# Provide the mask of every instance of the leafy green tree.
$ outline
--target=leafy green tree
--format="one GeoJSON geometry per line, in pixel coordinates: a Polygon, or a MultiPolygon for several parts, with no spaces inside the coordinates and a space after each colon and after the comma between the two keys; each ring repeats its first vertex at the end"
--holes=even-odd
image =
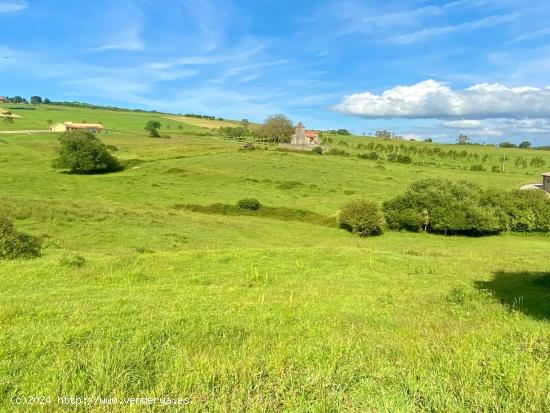
{"type": "Polygon", "coordinates": [[[249,120],[245,118],[240,121],[240,126],[247,127],[249,126],[249,120]]]}
{"type": "Polygon", "coordinates": [[[518,146],[510,142],[505,141],[507,142],[501,142],[499,145],[500,148],[515,148],[518,146]]]}
{"type": "Polygon", "coordinates": [[[31,104],[36,105],[38,105],[42,103],[42,98],[39,96],[32,96],[31,99],[31,104]]]}
{"type": "Polygon", "coordinates": [[[522,149],[527,149],[531,148],[532,144],[528,141],[524,141],[522,142],[517,146],[522,149]]]}
{"type": "Polygon", "coordinates": [[[289,142],[290,138],[294,131],[293,122],[283,114],[278,114],[276,115],[270,115],[256,131],[256,134],[259,139],[274,142],[289,142]]]}
{"type": "Polygon", "coordinates": [[[457,143],[460,145],[464,145],[469,144],[471,140],[468,136],[464,134],[460,134],[457,138],[457,143]]]}
{"type": "Polygon", "coordinates": [[[374,202],[367,200],[354,200],[345,205],[340,212],[338,218],[338,223],[340,227],[349,231],[362,237],[382,234],[385,224],[384,216],[378,205],[374,202]]]}
{"type": "Polygon", "coordinates": [[[53,161],[53,167],[57,169],[67,169],[72,172],[86,174],[114,171],[120,168],[118,160],[110,154],[107,148],[93,133],[87,132],[65,132],[59,137],[60,147],[58,150],[59,157],[53,161]]]}
{"type": "Polygon", "coordinates": [[[144,128],[144,130],[148,132],[150,137],[154,137],[156,138],[160,137],[159,129],[161,128],[161,124],[159,121],[153,120],[149,120],[151,121],[148,121],[144,128]]]}

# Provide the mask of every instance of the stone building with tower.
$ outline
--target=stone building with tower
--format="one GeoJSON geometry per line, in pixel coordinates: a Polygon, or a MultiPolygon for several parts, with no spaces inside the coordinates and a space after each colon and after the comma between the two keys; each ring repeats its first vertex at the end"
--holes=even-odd
{"type": "Polygon", "coordinates": [[[306,130],[301,121],[295,126],[295,133],[291,136],[291,140],[290,144],[297,146],[310,146],[314,147],[320,145],[319,132],[311,130],[306,130]]]}

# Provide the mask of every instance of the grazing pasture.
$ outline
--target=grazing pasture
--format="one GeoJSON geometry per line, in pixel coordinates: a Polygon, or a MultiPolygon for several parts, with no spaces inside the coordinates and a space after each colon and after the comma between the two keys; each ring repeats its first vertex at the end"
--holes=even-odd
{"type": "MultiPolygon", "coordinates": [[[[28,406],[9,403],[13,396],[81,396],[111,398],[168,396],[189,398],[189,404],[173,411],[314,411],[466,411],[539,412],[550,411],[550,265],[547,259],[550,237],[546,234],[507,234],[485,237],[465,237],[388,231],[377,237],[361,239],[336,226],[337,211],[349,200],[363,197],[380,203],[392,197],[420,178],[434,177],[469,180],[504,191],[539,179],[537,174],[550,167],[548,152],[467,146],[466,150],[497,156],[543,156],[547,165],[531,171],[473,171],[456,160],[438,165],[379,161],[348,156],[283,152],[268,144],[256,145],[256,150],[242,151],[242,143],[217,137],[214,130],[189,122],[167,119],[161,114],[44,106],[22,113],[12,126],[0,122],[1,129],[47,129],[47,120],[102,121],[110,133],[97,135],[127,167],[121,172],[92,175],[73,175],[51,168],[58,144],[55,133],[0,135],[0,215],[9,217],[20,231],[42,238],[42,257],[0,261],[0,411],[27,411],[28,406]],[[239,213],[226,206],[211,208],[212,204],[235,204],[243,198],[256,198],[267,208],[265,214],[239,213]],[[142,127],[151,119],[162,122],[161,135],[170,134],[171,138],[149,138],[142,127]],[[300,210],[314,217],[334,218],[334,223],[280,218],[300,210]]],[[[96,405],[81,406],[81,411],[140,411],[141,407],[96,405]]],[[[350,145],[371,142],[371,138],[341,138],[350,145]]],[[[37,411],[56,411],[56,404],[35,406],[37,411]]],[[[408,142],[404,145],[428,146],[434,144],[408,142]]],[[[158,404],[150,411],[167,411],[158,404]]],[[[461,148],[437,144],[447,150],[461,148]]]]}

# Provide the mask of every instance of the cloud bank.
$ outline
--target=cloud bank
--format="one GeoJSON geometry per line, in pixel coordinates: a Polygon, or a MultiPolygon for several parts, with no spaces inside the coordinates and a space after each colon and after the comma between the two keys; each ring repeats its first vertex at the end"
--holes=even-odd
{"type": "Polygon", "coordinates": [[[411,86],[399,86],[385,91],[379,95],[368,92],[352,94],[344,97],[341,103],[334,108],[338,111],[347,114],[370,118],[447,119],[485,119],[498,118],[521,119],[550,118],[550,88],[520,87],[510,88],[500,84],[477,84],[462,90],[453,90],[446,84],[430,79],[411,86]]]}

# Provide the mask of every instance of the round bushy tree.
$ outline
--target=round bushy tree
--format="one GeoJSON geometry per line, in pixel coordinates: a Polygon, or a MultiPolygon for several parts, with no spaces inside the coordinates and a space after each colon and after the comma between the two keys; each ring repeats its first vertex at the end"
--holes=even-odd
{"type": "Polygon", "coordinates": [[[9,219],[0,216],[0,259],[32,258],[40,255],[41,245],[41,241],[39,238],[22,233],[16,230],[13,224],[9,219]]]}
{"type": "Polygon", "coordinates": [[[359,236],[363,237],[382,234],[385,223],[384,215],[378,205],[374,202],[367,200],[354,200],[345,205],[340,212],[338,219],[338,223],[340,227],[359,235],[359,236]]]}
{"type": "Polygon", "coordinates": [[[294,129],[292,121],[282,114],[275,115],[272,115],[265,119],[262,125],[255,132],[257,138],[264,141],[280,142],[289,142],[294,129]]]}
{"type": "Polygon", "coordinates": [[[254,198],[244,198],[246,199],[242,199],[237,202],[237,208],[241,209],[242,210],[258,210],[261,206],[261,202],[254,198]]]}
{"type": "Polygon", "coordinates": [[[110,154],[107,147],[93,133],[87,132],[64,132],[59,139],[61,147],[58,150],[59,157],[53,161],[53,167],[59,169],[67,169],[74,173],[97,173],[113,171],[120,167],[117,159],[110,154]]]}
{"type": "Polygon", "coordinates": [[[149,136],[157,138],[160,137],[159,129],[161,128],[161,123],[155,120],[152,120],[148,121],[144,128],[144,130],[148,132],[149,136]]]}

